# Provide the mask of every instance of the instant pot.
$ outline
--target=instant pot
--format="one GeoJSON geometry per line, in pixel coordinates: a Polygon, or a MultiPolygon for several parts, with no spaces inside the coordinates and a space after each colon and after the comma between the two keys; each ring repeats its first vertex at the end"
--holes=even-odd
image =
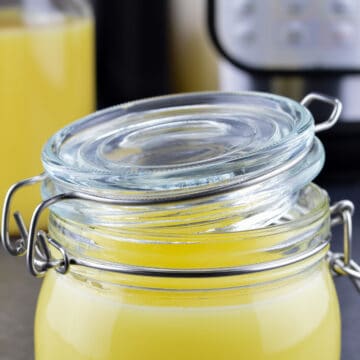
{"type": "MultiPolygon", "coordinates": [[[[272,92],[300,100],[311,91],[322,92],[340,99],[345,106],[340,122],[332,131],[320,136],[327,148],[327,166],[325,170],[325,178],[352,177],[360,171],[360,163],[353,161],[353,154],[359,151],[360,127],[360,102],[358,96],[360,89],[360,2],[353,0],[274,0],[268,1],[246,0],[208,0],[208,26],[212,41],[218,51],[222,56],[219,66],[219,80],[221,90],[252,90],[272,92]]],[[[327,116],[329,109],[325,106],[313,108],[320,118],[327,116]]]]}

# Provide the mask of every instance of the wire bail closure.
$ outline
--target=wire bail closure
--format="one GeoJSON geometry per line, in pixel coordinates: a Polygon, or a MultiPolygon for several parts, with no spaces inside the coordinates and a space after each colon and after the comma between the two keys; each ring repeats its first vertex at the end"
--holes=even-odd
{"type": "Polygon", "coordinates": [[[334,126],[339,118],[342,111],[342,103],[336,98],[321,94],[317,93],[310,93],[303,98],[300,103],[302,105],[307,108],[312,102],[317,101],[323,102],[333,106],[333,109],[328,119],[321,123],[315,125],[315,133],[321,132],[329,129],[334,126]]]}
{"type": "Polygon", "coordinates": [[[353,283],[357,291],[360,293],[360,265],[352,259],[352,217],[354,210],[354,206],[352,202],[347,200],[343,200],[331,206],[330,210],[333,216],[331,223],[332,226],[343,225],[343,248],[342,252],[334,253],[330,251],[328,255],[330,266],[335,276],[348,276],[353,283]]]}
{"type": "MultiPolygon", "coordinates": [[[[42,182],[47,178],[47,174],[43,173],[39,175],[19,182],[10,187],[5,198],[2,217],[1,232],[3,246],[11,255],[16,256],[26,255],[27,266],[30,273],[38,278],[44,276],[47,270],[53,268],[58,272],[64,274],[68,272],[72,265],[84,266],[101,270],[134,275],[170,277],[206,277],[227,276],[262,271],[282,267],[299,261],[326,248],[327,242],[321,244],[309,253],[287,260],[283,259],[266,264],[257,264],[246,266],[215,269],[195,269],[183,270],[142,267],[123,264],[103,264],[92,260],[75,258],[57,241],[48,236],[46,232],[37,229],[39,218],[45,209],[61,201],[72,200],[81,200],[104,204],[117,205],[142,205],[155,202],[151,200],[116,200],[80,192],[71,192],[56,195],[40,203],[34,211],[28,231],[19,212],[13,214],[21,236],[18,240],[11,240],[9,232],[9,220],[12,200],[16,192],[21,188],[42,182]],[[61,258],[57,259],[52,256],[49,244],[60,252],[61,258]]],[[[355,206],[349,201],[345,200],[337,203],[331,207],[332,225],[343,224],[344,249],[342,253],[327,253],[332,271],[338,275],[348,275],[360,292],[360,267],[351,257],[352,223],[352,214],[355,206]]],[[[340,101],[334,98],[312,92],[301,101],[302,106],[307,106],[314,101],[322,101],[333,106],[332,112],[327,120],[315,126],[315,132],[326,130],[333,126],[338,119],[342,108],[340,101]]],[[[273,170],[279,172],[286,170],[288,166],[281,166],[273,170]]],[[[155,201],[157,203],[180,200],[177,198],[155,201]]],[[[242,183],[236,185],[224,191],[231,191],[238,187],[242,187],[242,183]]],[[[265,180],[274,174],[268,174],[257,181],[265,180]]],[[[250,185],[257,183],[255,178],[250,185]]],[[[198,196],[210,195],[206,193],[198,196]]]]}
{"type": "MultiPolygon", "coordinates": [[[[109,265],[94,261],[76,258],[67,253],[66,249],[57,241],[48,236],[46,232],[37,229],[39,218],[45,209],[61,201],[72,200],[82,200],[105,204],[124,204],[112,199],[98,197],[78,192],[67,193],[56,195],[44,201],[37,206],[32,217],[29,231],[27,231],[20,213],[15,212],[14,216],[22,238],[11,242],[8,231],[8,225],[11,201],[16,191],[23,187],[43,181],[46,177],[43,173],[41,175],[20,182],[11,187],[5,199],[2,226],[2,238],[4,247],[12,256],[18,256],[26,254],[27,266],[30,273],[36,277],[43,277],[48,269],[53,269],[62,274],[66,274],[72,266],[83,266],[100,270],[133,275],[186,278],[215,277],[227,276],[244,274],[273,269],[288,265],[303,260],[307,257],[317,253],[326,247],[328,243],[322,243],[310,253],[295,258],[289,261],[279,260],[269,264],[259,264],[237,267],[214,269],[200,269],[180,270],[143,267],[120,264],[113,264],[109,265]],[[59,251],[61,259],[53,258],[49,244],[59,251]]],[[[329,266],[335,275],[348,276],[352,280],[356,288],[360,293],[360,265],[352,259],[352,216],[354,209],[353,203],[348,200],[343,200],[330,207],[331,219],[331,227],[343,224],[343,252],[335,253],[328,251],[329,266]]]]}
{"type": "Polygon", "coordinates": [[[13,215],[14,217],[21,236],[19,239],[13,240],[10,239],[9,228],[9,220],[11,207],[11,203],[16,192],[20,189],[24,187],[29,186],[41,182],[46,179],[46,175],[47,174],[43,173],[39,175],[20,181],[12,185],[7,192],[4,200],[2,216],[1,237],[2,243],[4,247],[10,255],[16,256],[20,256],[25,254],[27,249],[27,241],[28,235],[26,227],[20,213],[16,211],[13,215]]]}

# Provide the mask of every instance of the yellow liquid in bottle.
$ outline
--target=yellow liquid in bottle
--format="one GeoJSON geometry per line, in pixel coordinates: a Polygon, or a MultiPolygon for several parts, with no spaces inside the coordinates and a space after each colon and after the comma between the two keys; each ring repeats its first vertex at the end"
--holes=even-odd
{"type": "MultiPolygon", "coordinates": [[[[41,149],[46,140],[56,131],[72,121],[93,111],[95,106],[94,97],[94,57],[93,50],[94,28],[92,19],[68,18],[59,23],[36,25],[25,24],[17,10],[0,10],[0,117],[1,121],[0,144],[0,160],[2,169],[0,187],[0,200],[2,204],[5,193],[11,184],[22,179],[36,175],[43,171],[41,164],[41,149]]],[[[41,200],[38,189],[32,189],[19,194],[19,207],[15,201],[14,209],[21,209],[27,220],[35,207],[41,200]]],[[[12,227],[10,231],[14,232],[16,228],[12,227]]]]}

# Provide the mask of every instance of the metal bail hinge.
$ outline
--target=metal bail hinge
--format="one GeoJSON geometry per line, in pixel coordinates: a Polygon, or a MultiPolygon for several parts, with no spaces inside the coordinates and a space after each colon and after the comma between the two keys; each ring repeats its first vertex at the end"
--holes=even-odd
{"type": "Polygon", "coordinates": [[[334,226],[339,224],[343,225],[343,253],[337,253],[329,252],[328,256],[331,269],[336,275],[343,276],[348,276],[353,283],[358,292],[360,293],[360,265],[352,259],[352,217],[354,210],[354,206],[352,202],[347,200],[343,200],[333,205],[330,209],[332,217],[331,220],[331,225],[334,226]]]}
{"type": "Polygon", "coordinates": [[[313,102],[317,100],[321,102],[324,102],[330,105],[332,105],[333,109],[328,119],[321,123],[315,125],[315,132],[320,132],[329,129],[334,126],[337,121],[338,120],[342,110],[342,103],[336,98],[321,94],[317,93],[310,93],[303,98],[300,105],[307,107],[313,102]]]}
{"type": "Polygon", "coordinates": [[[21,181],[11,186],[7,193],[5,197],[2,216],[1,233],[2,242],[4,247],[11,255],[16,256],[20,256],[25,254],[27,250],[27,243],[28,233],[22,217],[19,212],[15,212],[13,215],[19,230],[21,236],[19,239],[13,240],[11,239],[9,231],[9,226],[11,207],[12,201],[15,194],[18,190],[26,186],[32,185],[38,183],[42,181],[46,178],[46,174],[40,174],[40,175],[29,178],[21,181]]]}

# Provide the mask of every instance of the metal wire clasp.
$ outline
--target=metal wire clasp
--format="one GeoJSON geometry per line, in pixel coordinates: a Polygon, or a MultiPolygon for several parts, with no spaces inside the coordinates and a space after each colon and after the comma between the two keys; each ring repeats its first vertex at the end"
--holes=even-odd
{"type": "Polygon", "coordinates": [[[353,283],[358,292],[360,292],[360,265],[352,259],[352,217],[354,210],[354,206],[352,202],[348,200],[343,200],[330,207],[332,217],[331,220],[331,225],[334,226],[341,224],[343,225],[343,252],[338,252],[334,253],[330,251],[328,255],[330,267],[334,274],[340,276],[348,276],[353,283]]]}
{"type": "Polygon", "coordinates": [[[342,103],[336,98],[317,93],[310,93],[304,97],[300,103],[304,106],[307,107],[313,102],[317,100],[332,105],[333,109],[328,119],[321,123],[315,125],[315,132],[319,132],[327,130],[334,126],[337,121],[338,120],[342,110],[342,103]]]}
{"type": "MultiPolygon", "coordinates": [[[[106,264],[93,259],[82,258],[73,256],[58,242],[50,237],[43,231],[38,231],[37,227],[39,219],[44,210],[56,203],[68,200],[77,200],[88,201],[102,204],[135,206],[150,202],[154,204],[154,200],[145,199],[141,200],[114,199],[95,196],[90,194],[79,192],[71,192],[55,195],[45,200],[38,205],[34,211],[28,233],[25,227],[20,214],[15,215],[20,221],[18,222],[23,238],[20,239],[22,243],[21,254],[26,252],[27,264],[28,269],[31,274],[37,277],[44,276],[47,270],[53,268],[58,272],[64,274],[70,269],[70,266],[81,266],[91,268],[98,270],[133,275],[179,278],[219,277],[246,274],[278,268],[304,260],[304,259],[321,251],[327,247],[327,242],[323,242],[306,254],[302,253],[289,259],[280,259],[271,263],[246,265],[232,267],[196,269],[175,269],[151,267],[145,267],[133,265],[117,263],[106,264]],[[49,244],[58,250],[61,256],[59,259],[53,257],[49,248],[49,244]],[[26,244],[26,250],[24,250],[24,244],[26,244]]],[[[11,202],[14,191],[9,190],[4,208],[4,214],[2,226],[2,231],[5,236],[4,238],[10,240],[7,228],[11,202]]],[[[41,176],[16,184],[15,188],[39,181],[44,178],[41,176]]],[[[20,256],[20,252],[13,251],[11,254],[20,256]]],[[[159,198],[158,202],[165,202],[159,198]]]]}
{"type": "MultiPolygon", "coordinates": [[[[48,238],[46,233],[41,230],[37,232],[35,246],[30,245],[28,240],[29,236],[28,232],[21,215],[18,211],[14,212],[14,217],[21,237],[12,241],[9,231],[9,221],[11,209],[11,205],[16,192],[21,188],[41,182],[45,180],[47,176],[45,173],[26,179],[12,185],[8,191],[5,197],[3,208],[1,230],[1,237],[4,248],[13,256],[19,256],[27,254],[28,262],[29,264],[29,246],[36,252],[36,261],[32,260],[31,273],[36,276],[41,276],[49,267],[60,266],[63,261],[53,260],[51,257],[51,253],[48,247],[48,243],[52,243],[48,238]]],[[[57,242],[53,246],[57,247],[57,242]]]]}
{"type": "MultiPolygon", "coordinates": [[[[37,231],[36,235],[31,236],[31,227],[29,234],[19,211],[14,212],[14,218],[18,227],[19,231],[21,237],[15,240],[11,239],[9,231],[9,225],[11,206],[15,193],[21,188],[41,182],[48,176],[44,173],[37,176],[23,180],[11,186],[5,197],[2,216],[1,232],[2,244],[9,254],[16,256],[27,255],[27,264],[31,274],[38,277],[44,275],[47,269],[55,267],[60,272],[65,272],[64,268],[68,267],[67,258],[66,254],[60,245],[54,240],[50,239],[46,233],[41,230],[37,231]],[[49,243],[59,250],[64,258],[59,260],[52,258],[48,243],[49,243]]],[[[37,225],[38,218],[43,208],[44,202],[42,202],[36,209],[34,213],[36,217],[35,221],[37,225]]]]}
{"type": "Polygon", "coordinates": [[[2,218],[1,235],[2,243],[4,247],[11,255],[16,256],[25,255],[27,248],[27,240],[28,234],[21,215],[17,210],[14,214],[14,217],[18,227],[21,237],[15,240],[11,240],[9,232],[9,220],[11,207],[11,203],[16,192],[21,188],[38,183],[42,181],[46,178],[46,174],[44,173],[37,176],[23,180],[11,186],[8,191],[5,197],[3,208],[2,218]]]}
{"type": "MultiPolygon", "coordinates": [[[[303,256],[296,258],[289,262],[280,262],[266,266],[248,266],[218,269],[193,269],[181,271],[170,269],[148,268],[120,264],[106,265],[86,259],[81,259],[70,256],[57,240],[51,238],[42,230],[37,230],[38,220],[45,209],[63,200],[83,200],[98,203],[116,205],[138,205],[144,203],[140,201],[130,201],[110,199],[79,192],[71,192],[56,195],[40,203],[36,208],[32,217],[29,232],[27,230],[20,214],[17,212],[13,213],[21,235],[20,239],[12,241],[9,234],[9,219],[12,199],[17,190],[22,187],[40,182],[46,179],[46,175],[42,174],[13,185],[7,193],[4,204],[2,220],[2,241],[5,248],[11,255],[17,256],[26,254],[28,271],[37,278],[43,276],[49,268],[54,268],[57,272],[65,274],[69,269],[70,265],[84,266],[100,270],[136,275],[178,277],[192,277],[225,276],[255,272],[279,267],[303,260],[303,256]],[[61,258],[57,259],[53,257],[49,248],[49,244],[59,251],[61,258]]],[[[328,252],[329,266],[335,275],[349,276],[360,293],[360,266],[352,258],[352,216],[354,209],[352,202],[343,200],[330,207],[331,215],[331,226],[343,224],[343,252],[339,253],[328,252]]],[[[322,250],[327,243],[323,243],[319,248],[314,249],[314,254],[322,250]]]]}
{"type": "Polygon", "coordinates": [[[54,239],[50,238],[46,232],[37,229],[39,219],[44,210],[57,203],[64,200],[83,200],[98,203],[116,205],[142,205],[151,201],[149,200],[117,200],[93,195],[76,191],[55,195],[41,202],[35,209],[31,219],[29,231],[28,232],[22,217],[18,211],[13,214],[21,236],[18,240],[11,240],[9,232],[9,220],[12,201],[15,194],[20,188],[44,181],[47,177],[45,173],[37,176],[21,181],[11,186],[6,195],[4,203],[1,228],[2,242],[4,247],[11,255],[15,256],[26,255],[27,265],[29,272],[36,277],[40,277],[44,275],[48,269],[52,268],[61,273],[65,273],[69,270],[70,263],[78,264],[77,259],[70,258],[64,248],[54,239]],[[59,251],[62,256],[62,259],[54,259],[51,254],[48,244],[50,244],[59,251]]]}

